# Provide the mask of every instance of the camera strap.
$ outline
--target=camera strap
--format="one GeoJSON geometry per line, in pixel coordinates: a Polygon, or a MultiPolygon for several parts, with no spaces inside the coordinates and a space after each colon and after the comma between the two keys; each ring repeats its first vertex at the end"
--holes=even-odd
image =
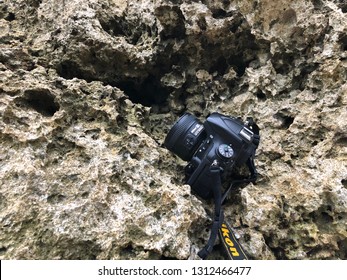
{"type": "Polygon", "coordinates": [[[219,237],[227,255],[229,259],[234,260],[246,260],[248,259],[242,247],[237,240],[230,225],[225,221],[224,221],[219,229],[219,237]]]}
{"type": "Polygon", "coordinates": [[[198,252],[198,256],[204,260],[212,250],[216,240],[218,233],[218,231],[222,224],[224,219],[223,215],[222,206],[222,197],[221,186],[222,188],[221,179],[221,168],[216,160],[210,165],[210,169],[211,179],[216,183],[212,187],[212,189],[215,205],[214,217],[209,239],[206,246],[198,252]]]}
{"type": "MultiPolygon", "coordinates": [[[[224,217],[222,207],[224,201],[227,194],[222,195],[221,188],[222,188],[221,181],[221,169],[216,160],[210,168],[212,179],[215,183],[212,188],[214,199],[215,206],[213,222],[211,229],[210,236],[208,241],[204,248],[198,252],[198,256],[204,260],[212,251],[218,234],[221,241],[229,259],[234,260],[247,260],[247,257],[238,241],[235,236],[232,229],[226,221],[224,221],[224,217]]],[[[233,182],[229,188],[230,188],[234,185],[233,182]]]]}
{"type": "Polygon", "coordinates": [[[258,174],[254,163],[255,153],[260,141],[259,128],[255,123],[252,118],[247,118],[248,127],[253,131],[253,140],[254,148],[251,155],[246,162],[250,172],[250,177],[248,178],[237,180],[233,180],[228,188],[222,196],[221,172],[223,171],[216,160],[211,164],[210,169],[211,178],[214,183],[212,187],[212,190],[214,198],[215,208],[213,222],[209,239],[206,246],[198,252],[198,256],[204,260],[212,250],[218,234],[229,259],[234,260],[246,260],[248,259],[244,251],[235,236],[232,229],[224,219],[222,205],[226,199],[231,189],[237,185],[245,183],[255,182],[258,174]]]}

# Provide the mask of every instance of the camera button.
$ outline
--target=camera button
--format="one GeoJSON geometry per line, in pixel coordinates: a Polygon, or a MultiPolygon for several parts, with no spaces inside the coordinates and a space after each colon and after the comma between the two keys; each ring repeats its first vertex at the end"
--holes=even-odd
{"type": "Polygon", "coordinates": [[[221,144],[218,148],[218,154],[224,159],[231,159],[233,157],[234,153],[234,151],[229,145],[225,144],[221,144]]]}
{"type": "Polygon", "coordinates": [[[192,136],[188,136],[185,140],[185,146],[188,146],[186,147],[191,148],[194,144],[194,138],[192,136]]]}

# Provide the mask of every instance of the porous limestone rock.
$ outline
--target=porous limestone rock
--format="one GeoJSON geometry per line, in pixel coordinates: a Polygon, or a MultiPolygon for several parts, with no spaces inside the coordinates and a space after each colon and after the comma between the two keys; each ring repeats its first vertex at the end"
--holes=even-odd
{"type": "MultiPolygon", "coordinates": [[[[347,259],[347,83],[347,4],[339,0],[251,1],[241,0],[20,0],[0,0],[0,259],[195,259],[197,250],[207,241],[213,203],[196,198],[184,183],[183,170],[186,163],[167,151],[162,144],[167,133],[176,119],[187,110],[203,120],[211,113],[216,111],[230,116],[253,117],[261,128],[261,140],[256,159],[259,175],[257,183],[235,188],[224,206],[226,216],[250,259],[347,259]]],[[[224,258],[217,245],[210,258],[224,258]]]]}

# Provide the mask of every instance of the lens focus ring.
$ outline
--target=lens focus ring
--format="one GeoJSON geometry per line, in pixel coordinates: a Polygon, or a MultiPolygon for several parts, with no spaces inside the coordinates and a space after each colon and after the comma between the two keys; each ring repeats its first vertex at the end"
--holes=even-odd
{"type": "Polygon", "coordinates": [[[167,136],[165,140],[165,146],[170,150],[171,150],[181,135],[184,133],[188,126],[194,122],[194,118],[191,114],[187,113],[185,113],[174,125],[171,129],[167,136]]]}
{"type": "Polygon", "coordinates": [[[191,157],[195,150],[197,144],[201,141],[203,128],[199,120],[189,113],[185,113],[174,125],[169,132],[165,140],[164,144],[169,150],[177,155],[184,160],[188,161],[191,157]],[[195,133],[191,132],[192,127],[198,127],[200,124],[202,129],[195,133]]]}

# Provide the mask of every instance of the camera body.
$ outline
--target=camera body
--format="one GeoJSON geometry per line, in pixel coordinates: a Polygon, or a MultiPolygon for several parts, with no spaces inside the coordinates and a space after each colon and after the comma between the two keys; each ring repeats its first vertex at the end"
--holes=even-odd
{"type": "Polygon", "coordinates": [[[250,128],[248,122],[244,123],[239,118],[230,117],[217,113],[212,113],[203,124],[199,120],[189,113],[185,113],[173,126],[166,137],[164,144],[166,148],[184,160],[189,162],[185,169],[186,175],[186,181],[199,196],[205,199],[212,197],[212,187],[214,183],[210,169],[211,165],[218,163],[221,168],[225,170],[244,163],[252,156],[259,142],[259,140],[250,128]]]}

